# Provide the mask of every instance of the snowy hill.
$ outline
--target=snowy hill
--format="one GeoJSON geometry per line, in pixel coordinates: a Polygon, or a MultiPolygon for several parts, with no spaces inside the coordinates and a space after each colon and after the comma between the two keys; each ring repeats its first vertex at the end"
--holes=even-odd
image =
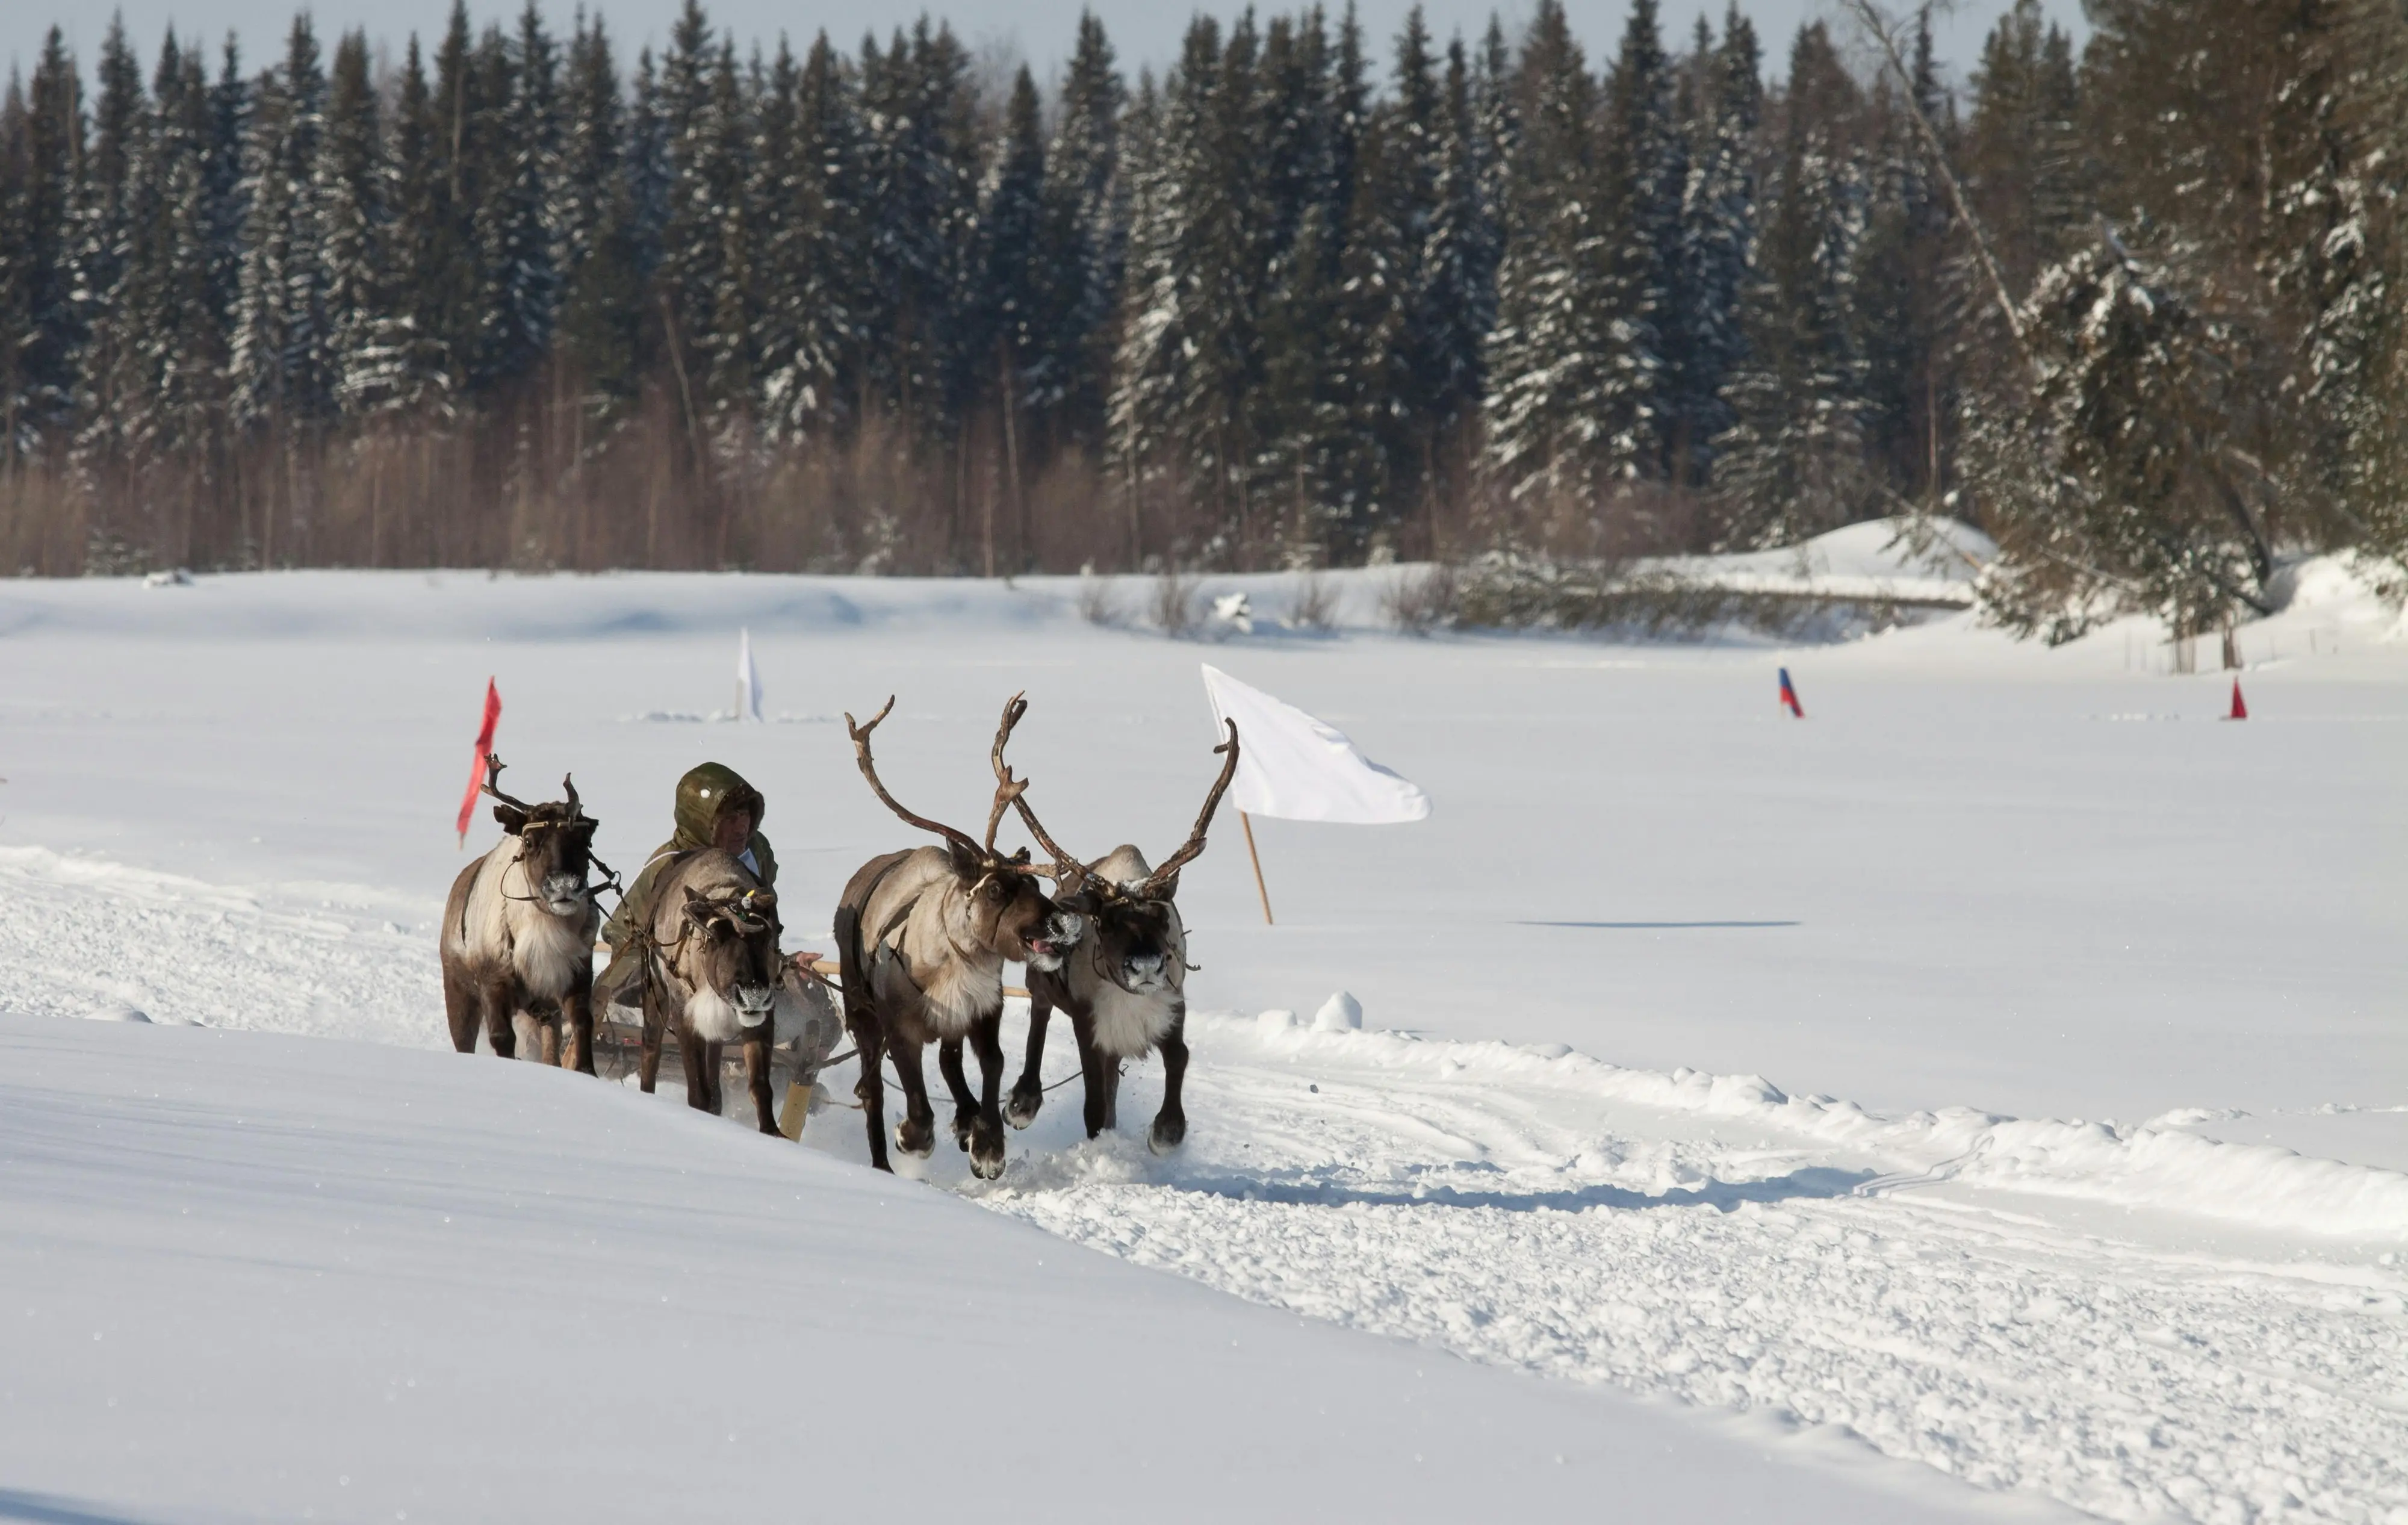
{"type": "MultiPolygon", "coordinates": [[[[685,1498],[811,1511],[1026,1500],[1073,1518],[1090,1497],[1185,1518],[1568,1514],[1607,1492],[1656,1518],[1864,1518],[2071,1506],[2117,1519],[2373,1520],[2408,1504],[2408,1048],[2399,1043],[2408,644],[2348,566],[2304,566],[2286,613],[2242,631],[2251,721],[2221,726],[2230,675],[2168,676],[2161,635],[2131,622],[2054,652],[2014,644],[1961,614],[1840,646],[1627,646],[1557,637],[1401,639],[1374,630],[1385,568],[1342,576],[1336,634],[1279,627],[1294,579],[1237,580],[1265,619],[1201,644],[1144,630],[1134,580],[1116,626],[1089,625],[1075,579],[997,584],[711,577],[502,578],[350,573],[0,587],[0,1284],[32,1311],[0,1320],[0,1508],[138,1519],[660,1518],[685,1498]],[[1254,824],[1279,925],[1263,927],[1233,821],[1182,880],[1199,971],[1188,1148],[1158,1161],[1128,1139],[1082,1143],[1059,1093],[989,1187],[941,1149],[920,1186],[865,1173],[856,1115],[824,1111],[796,1150],[590,1080],[410,1049],[441,1046],[432,941],[477,698],[492,673],[506,698],[499,748],[532,789],[572,769],[615,862],[660,837],[676,772],[715,755],[763,786],[799,943],[853,865],[910,837],[863,790],[836,717],[900,694],[881,769],[914,808],[958,820],[983,809],[996,708],[1029,691],[1013,757],[1066,842],[1165,850],[1187,829],[1208,777],[1203,657],[1324,716],[1432,794],[1436,813],[1411,828],[1254,824]],[[750,627],[778,724],[724,725],[738,627],[750,627]],[[1316,1034],[1282,1021],[1346,987],[1371,1031],[1316,1034]],[[1773,668],[1793,669],[1810,719],[1774,711],[1773,668]]],[[[1867,535],[1825,547],[1807,578],[1906,576],[1867,535]]]]}

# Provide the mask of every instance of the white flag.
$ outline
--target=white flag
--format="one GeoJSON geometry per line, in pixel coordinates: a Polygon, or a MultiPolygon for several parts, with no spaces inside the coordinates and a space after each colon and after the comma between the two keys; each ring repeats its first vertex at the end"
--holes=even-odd
{"type": "Polygon", "coordinates": [[[760,678],[752,654],[748,626],[740,631],[737,677],[738,684],[738,703],[737,718],[740,722],[748,712],[756,723],[762,721],[760,678]]]}
{"type": "Polygon", "coordinates": [[[1237,808],[1250,815],[1346,824],[1388,824],[1422,820],[1429,814],[1429,799],[1418,786],[1363,756],[1344,735],[1320,720],[1240,682],[1207,664],[1201,669],[1209,698],[1218,720],[1237,722],[1241,755],[1230,796],[1237,808]]]}

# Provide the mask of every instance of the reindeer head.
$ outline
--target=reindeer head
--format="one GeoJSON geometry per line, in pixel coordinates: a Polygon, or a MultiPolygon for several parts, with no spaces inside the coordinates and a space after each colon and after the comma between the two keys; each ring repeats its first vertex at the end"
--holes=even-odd
{"type": "Polygon", "coordinates": [[[1056,918],[1052,928],[1066,948],[1085,941],[1097,971],[1134,995],[1182,987],[1186,971],[1182,932],[1173,907],[1181,870],[1201,853],[1219,801],[1232,781],[1240,754],[1235,722],[1226,722],[1228,741],[1213,750],[1226,758],[1186,842],[1160,867],[1140,879],[1119,881],[1100,871],[1111,856],[1087,865],[1061,851],[1023,798],[1013,800],[1025,826],[1054,860],[1056,918]]]}
{"type": "Polygon", "coordinates": [[[877,777],[870,747],[870,733],[892,712],[894,698],[867,724],[856,724],[848,712],[846,721],[861,772],[881,800],[904,821],[944,839],[962,900],[955,913],[957,930],[980,949],[1039,970],[1058,969],[1064,950],[1050,933],[1054,908],[1044,893],[1025,848],[1009,856],[996,852],[994,840],[1002,816],[1027,787],[1025,780],[1015,780],[1002,758],[1010,732],[1026,708],[1024,697],[1016,694],[1006,705],[990,755],[998,782],[982,841],[903,808],[877,777]]]}
{"type": "Polygon", "coordinates": [[[599,822],[584,814],[572,778],[564,776],[565,800],[531,806],[498,790],[498,779],[505,766],[497,755],[487,755],[487,775],[480,791],[495,799],[494,816],[507,832],[520,839],[519,860],[528,892],[545,911],[564,918],[583,915],[591,905],[592,892],[587,882],[593,860],[591,843],[599,822]]]}
{"type": "Polygon", "coordinates": [[[781,974],[779,942],[781,930],[775,892],[766,889],[739,890],[731,885],[707,892],[689,885],[681,913],[685,922],[676,957],[680,976],[695,990],[694,1000],[721,1002],[734,1014],[738,1025],[747,1029],[757,1029],[771,1018],[776,989],[781,974]]]}

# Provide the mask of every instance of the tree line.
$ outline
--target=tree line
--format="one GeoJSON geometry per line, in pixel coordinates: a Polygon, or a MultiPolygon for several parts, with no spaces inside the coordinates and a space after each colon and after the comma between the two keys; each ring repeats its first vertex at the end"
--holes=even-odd
{"type": "Polygon", "coordinates": [[[1026,67],[995,78],[931,19],[855,49],[742,46],[688,0],[662,47],[625,60],[598,15],[556,36],[537,7],[480,32],[461,5],[430,50],[344,34],[327,55],[304,11],[267,66],[168,34],[147,70],[120,25],[103,40],[90,89],[56,31],[0,110],[0,565],[49,574],[193,566],[707,567],[918,572],[1306,567],[1495,552],[1557,560],[1783,544],[1866,517],[1964,517],[2000,540],[1988,602],[2014,627],[2061,638],[2120,608],[2154,608],[2198,630],[2268,601],[2288,556],[2402,542],[2397,206],[2408,28],[2388,0],[2099,0],[2084,50],[2018,0],[1959,92],[1933,65],[1928,23],[1865,11],[1871,50],[1808,23],[1771,75],[1741,11],[1668,44],[1653,0],[1633,0],[1613,54],[1593,66],[1554,0],[1519,33],[1435,39],[1418,14],[1376,44],[1348,10],[1196,18],[1174,65],[1127,79],[1092,14],[1048,92],[1026,67]]]}

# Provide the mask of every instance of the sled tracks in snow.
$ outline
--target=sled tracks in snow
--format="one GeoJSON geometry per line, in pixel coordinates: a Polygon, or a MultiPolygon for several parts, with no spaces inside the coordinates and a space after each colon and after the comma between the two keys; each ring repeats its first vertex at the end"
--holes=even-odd
{"type": "MultiPolygon", "coordinates": [[[[1948,1113],[1885,1118],[1837,1101],[1788,1098],[1755,1078],[1626,1071],[1566,1051],[1283,1030],[1201,1014],[1190,1017],[1189,1143],[1177,1156],[1151,1158],[1134,1134],[1085,1143],[1063,1094],[1013,1145],[1004,1179],[975,1185],[948,1148],[928,1163],[938,1178],[979,1202],[1079,1243],[1283,1309],[1522,1370],[1828,1426],[1989,1489],[2032,1491],[2112,1519],[2376,1522],[2408,1517],[2408,1177],[2184,1136],[1948,1113]]],[[[0,849],[0,1011],[249,1028],[441,1047],[432,908],[335,885],[228,888],[28,849],[0,849]]],[[[805,1142],[854,1154],[859,1131],[839,1110],[813,1121],[805,1142]]],[[[1160,1092],[1152,1064],[1124,1086],[1124,1117],[1149,1117],[1160,1092]]],[[[1076,1064],[1065,1034],[1045,1068],[1056,1079],[1076,1064]]]]}
{"type": "MultiPolygon", "coordinates": [[[[1668,1108],[1601,1097],[1582,1071],[1499,1044],[1417,1043],[1385,1035],[1263,1034],[1241,1018],[1191,1018],[1187,1150],[1154,1160],[1135,1139],[1034,1141],[1001,1182],[965,1193],[1063,1237],[1295,1313],[1433,1345],[1484,1362],[1847,1429],[1887,1455],[1923,1461],[1985,1489],[2028,1490],[2114,1520],[2386,1521],[2408,1505],[2408,1276],[2364,1244],[2234,1258],[2184,1244],[2179,1219],[2137,1210],[2132,1238],[2082,1226],[2102,1204],[1975,1187],[1936,1127],[1923,1154],[1802,1139],[1765,1121],[1757,1106],[1668,1108]]],[[[1156,1092],[1144,1071],[1124,1090],[1124,1116],[1144,1117],[1156,1092]]]]}

